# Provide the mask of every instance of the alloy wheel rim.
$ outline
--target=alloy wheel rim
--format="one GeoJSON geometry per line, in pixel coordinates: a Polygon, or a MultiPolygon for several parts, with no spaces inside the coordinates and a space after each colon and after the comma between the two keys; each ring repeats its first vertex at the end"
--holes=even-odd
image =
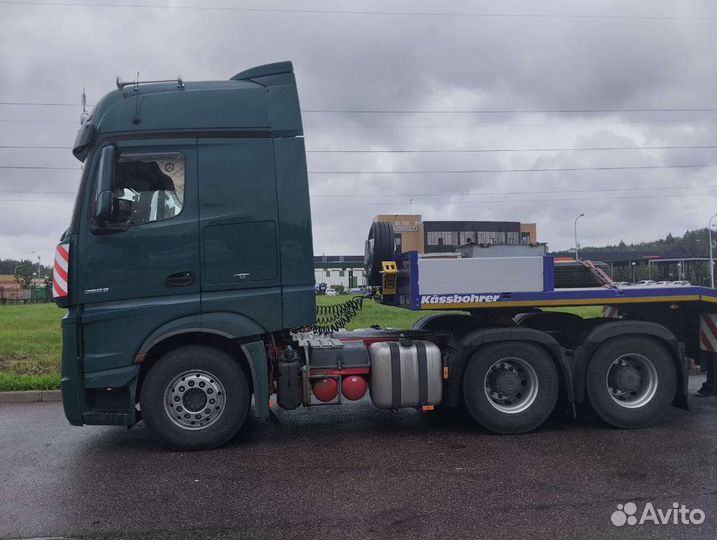
{"type": "Polygon", "coordinates": [[[217,421],[224,411],[226,402],[226,392],[220,380],[212,374],[203,370],[191,370],[179,374],[167,385],[164,395],[164,408],[166,413],[175,425],[183,429],[192,430],[205,429],[217,421]]]}
{"type": "Polygon", "coordinates": [[[634,353],[626,353],[616,358],[611,364],[606,375],[605,383],[608,393],[613,401],[622,407],[630,409],[643,407],[653,399],[657,391],[658,385],[658,377],[656,368],[650,359],[642,354],[634,353]]]}
{"type": "Polygon", "coordinates": [[[484,390],[489,403],[498,411],[509,414],[515,414],[523,412],[534,403],[538,395],[539,381],[536,371],[527,361],[518,357],[505,357],[493,363],[488,369],[484,378],[484,390]]]}

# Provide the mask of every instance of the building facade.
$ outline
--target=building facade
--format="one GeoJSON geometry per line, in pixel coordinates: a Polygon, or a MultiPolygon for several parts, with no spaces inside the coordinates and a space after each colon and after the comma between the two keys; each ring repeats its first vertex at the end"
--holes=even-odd
{"type": "Polygon", "coordinates": [[[346,290],[353,288],[357,288],[366,286],[366,277],[364,267],[364,258],[360,255],[332,256],[323,255],[314,257],[315,278],[315,284],[325,283],[329,287],[341,286],[346,290]]]}
{"type": "Polygon", "coordinates": [[[537,244],[537,232],[535,223],[524,223],[508,221],[423,221],[421,215],[377,215],[373,221],[392,223],[394,228],[397,252],[416,251],[423,253],[440,253],[455,252],[460,245],[471,243],[482,244],[537,244]]]}

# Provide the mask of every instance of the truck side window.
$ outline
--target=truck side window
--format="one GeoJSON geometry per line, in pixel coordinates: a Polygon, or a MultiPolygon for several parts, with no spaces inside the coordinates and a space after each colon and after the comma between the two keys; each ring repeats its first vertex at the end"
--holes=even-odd
{"type": "Polygon", "coordinates": [[[128,154],[120,155],[112,186],[113,196],[113,209],[111,221],[116,223],[124,222],[136,225],[169,219],[179,214],[183,208],[185,185],[185,160],[182,154],[173,153],[169,154],[128,154]]]}

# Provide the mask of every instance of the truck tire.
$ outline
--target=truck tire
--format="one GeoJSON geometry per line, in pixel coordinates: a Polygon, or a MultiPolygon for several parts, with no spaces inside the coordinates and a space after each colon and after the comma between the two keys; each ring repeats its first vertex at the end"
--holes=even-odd
{"type": "Polygon", "coordinates": [[[677,376],[674,362],[667,350],[657,341],[649,337],[633,336],[623,336],[608,340],[598,348],[591,358],[586,373],[586,388],[588,399],[592,407],[601,419],[612,426],[625,429],[646,427],[655,423],[670,405],[674,398],[677,386],[677,376]]]}
{"type": "Polygon", "coordinates": [[[384,222],[373,222],[370,229],[368,238],[365,244],[364,265],[366,273],[367,281],[370,286],[381,286],[381,279],[382,261],[393,260],[395,252],[395,238],[393,224],[384,222]]]}
{"type": "Polygon", "coordinates": [[[558,397],[559,385],[558,374],[553,361],[546,351],[537,345],[527,342],[515,341],[489,344],[478,349],[469,360],[463,379],[463,391],[465,403],[469,412],[478,423],[490,431],[500,434],[513,434],[529,432],[539,427],[548,417],[554,409],[558,397]]]}
{"type": "Polygon", "coordinates": [[[251,398],[249,385],[244,371],[234,358],[221,350],[205,346],[185,346],[166,353],[149,371],[141,388],[140,403],[142,416],[149,431],[163,444],[171,448],[184,449],[209,449],[223,445],[238,433],[246,418],[251,398]]]}

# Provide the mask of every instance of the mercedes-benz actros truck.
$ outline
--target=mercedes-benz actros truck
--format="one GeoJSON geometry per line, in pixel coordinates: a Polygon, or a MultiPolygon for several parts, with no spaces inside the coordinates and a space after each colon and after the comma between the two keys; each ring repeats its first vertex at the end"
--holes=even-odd
{"type": "Polygon", "coordinates": [[[71,222],[56,250],[52,296],[68,312],[63,320],[62,391],[65,414],[70,423],[131,426],[141,420],[164,445],[177,448],[216,448],[238,433],[250,411],[265,420],[275,407],[291,409],[359,400],[368,395],[376,408],[429,410],[465,406],[479,426],[500,434],[524,433],[538,428],[557,406],[575,413],[588,405],[607,423],[622,429],[653,425],[671,405],[687,407],[687,359],[714,354],[717,337],[717,294],[711,289],[697,287],[619,288],[608,280],[593,288],[555,289],[552,259],[541,253],[511,257],[486,247],[464,257],[439,258],[397,251],[391,224],[373,222],[366,245],[366,270],[377,301],[404,309],[428,311],[410,330],[374,329],[346,331],[341,328],[362,302],[354,299],[329,309],[316,306],[309,192],[301,114],[292,63],[284,62],[252,68],[223,81],[199,82],[170,81],[121,83],[99,101],[80,129],[72,152],[84,165],[71,222]],[[607,305],[613,317],[586,319],[543,307],[607,305]]]}

